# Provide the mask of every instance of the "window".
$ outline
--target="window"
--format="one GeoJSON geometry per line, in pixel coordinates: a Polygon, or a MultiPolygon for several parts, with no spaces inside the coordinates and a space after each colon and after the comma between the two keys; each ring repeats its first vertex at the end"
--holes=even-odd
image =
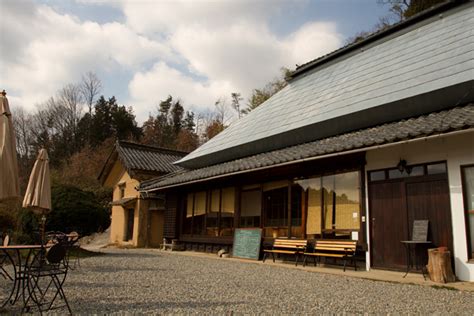
{"type": "Polygon", "coordinates": [[[433,164],[427,165],[427,170],[428,174],[441,174],[446,173],[446,163],[436,163],[438,164],[433,164]]]}
{"type": "Polygon", "coordinates": [[[265,227],[280,227],[288,225],[288,181],[283,181],[281,182],[275,182],[269,183],[264,185],[263,200],[264,198],[264,207],[265,221],[264,223],[265,227]]]}
{"type": "Polygon", "coordinates": [[[222,200],[220,212],[221,219],[220,226],[220,236],[233,236],[234,221],[235,205],[235,188],[226,188],[221,191],[222,195],[222,200]]]}
{"type": "Polygon", "coordinates": [[[300,186],[296,185],[292,185],[291,190],[291,237],[303,237],[303,233],[301,225],[302,225],[302,214],[304,203],[304,196],[303,191],[300,186]]]}
{"type": "Polygon", "coordinates": [[[193,224],[193,234],[198,235],[204,235],[205,233],[205,229],[206,205],[206,193],[205,191],[201,191],[194,194],[194,201],[193,224]]]}
{"type": "Polygon", "coordinates": [[[468,255],[469,259],[474,259],[474,165],[469,166],[465,166],[461,168],[463,187],[464,206],[465,210],[466,224],[467,239],[468,249],[468,255]]]}
{"type": "Polygon", "coordinates": [[[385,180],[385,171],[383,170],[381,171],[373,171],[369,173],[370,175],[370,181],[376,181],[385,180]]]}
{"type": "Polygon", "coordinates": [[[240,223],[240,227],[244,228],[255,227],[260,227],[261,209],[262,200],[261,191],[260,187],[244,191],[241,192],[241,206],[240,223]]]}
{"type": "Polygon", "coordinates": [[[235,188],[224,188],[198,192],[188,194],[187,198],[186,213],[183,225],[183,233],[195,235],[220,236],[233,236],[235,205],[235,188]]]}
{"type": "Polygon", "coordinates": [[[123,199],[125,195],[125,190],[126,184],[124,183],[122,183],[118,185],[119,193],[119,199],[123,199]]]}
{"type": "Polygon", "coordinates": [[[189,193],[187,196],[186,211],[186,215],[184,220],[184,224],[183,231],[186,234],[191,234],[192,232],[193,209],[194,207],[194,193],[189,193]]]}
{"type": "Polygon", "coordinates": [[[400,179],[409,177],[413,177],[429,175],[442,175],[447,173],[447,167],[445,162],[430,163],[426,164],[412,165],[406,165],[406,161],[402,160],[405,164],[397,167],[384,170],[372,171],[368,173],[369,177],[369,181],[378,181],[385,180],[388,173],[388,179],[400,179]]]}
{"type": "Polygon", "coordinates": [[[348,231],[356,230],[360,230],[360,174],[358,171],[350,172],[324,176],[295,181],[295,182],[307,196],[307,213],[306,232],[309,238],[315,238],[319,236],[324,232],[330,233],[336,236],[340,236],[348,231]]]}
{"type": "Polygon", "coordinates": [[[210,207],[206,217],[206,230],[208,235],[213,236],[218,236],[219,226],[219,212],[221,204],[221,190],[218,189],[210,191],[210,207]]]}

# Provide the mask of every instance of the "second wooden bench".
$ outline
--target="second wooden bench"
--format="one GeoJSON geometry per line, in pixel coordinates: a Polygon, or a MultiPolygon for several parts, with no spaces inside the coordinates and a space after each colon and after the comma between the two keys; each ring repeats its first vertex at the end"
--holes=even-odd
{"type": "Polygon", "coordinates": [[[282,254],[295,255],[295,265],[297,265],[299,256],[305,252],[307,245],[307,240],[290,239],[282,238],[276,238],[273,243],[272,249],[264,249],[263,263],[264,262],[268,253],[272,253],[273,262],[275,262],[275,253],[282,254]]]}
{"type": "Polygon", "coordinates": [[[304,258],[303,265],[306,266],[306,261],[308,257],[313,257],[316,266],[316,257],[320,263],[320,258],[323,257],[340,258],[344,260],[344,272],[346,267],[347,261],[352,261],[355,270],[357,270],[356,262],[355,257],[356,251],[357,241],[340,240],[317,240],[313,252],[304,252],[304,258]]]}

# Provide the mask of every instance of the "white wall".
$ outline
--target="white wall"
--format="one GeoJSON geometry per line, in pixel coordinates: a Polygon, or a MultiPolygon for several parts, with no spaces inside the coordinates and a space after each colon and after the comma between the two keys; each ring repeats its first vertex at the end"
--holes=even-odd
{"type": "MultiPolygon", "coordinates": [[[[474,281],[474,262],[468,263],[467,245],[465,219],[462,191],[461,176],[460,166],[474,163],[474,131],[471,132],[416,141],[368,151],[366,158],[367,162],[366,169],[367,171],[385,168],[394,167],[397,165],[400,159],[405,159],[409,165],[413,164],[431,162],[446,160],[448,167],[448,176],[452,217],[455,267],[455,273],[460,280],[470,281],[474,281]]],[[[367,219],[370,219],[370,211],[367,198],[366,203],[368,212],[367,219]]],[[[367,254],[367,267],[370,268],[369,254],[367,254]]],[[[368,234],[371,233],[367,227],[368,234]]],[[[369,235],[366,240],[370,240],[369,235]]]]}

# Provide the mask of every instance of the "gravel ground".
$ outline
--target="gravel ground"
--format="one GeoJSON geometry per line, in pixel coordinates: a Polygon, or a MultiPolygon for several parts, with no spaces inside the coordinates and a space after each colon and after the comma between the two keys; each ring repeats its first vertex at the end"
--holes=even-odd
{"type": "Polygon", "coordinates": [[[245,263],[237,261],[184,255],[151,250],[107,249],[105,255],[83,259],[80,268],[71,272],[65,284],[65,291],[74,313],[89,314],[115,313],[120,315],[132,313],[185,314],[290,314],[341,313],[356,314],[365,313],[388,314],[398,313],[473,314],[474,308],[474,293],[412,285],[382,282],[316,273],[266,264],[245,263]]]}

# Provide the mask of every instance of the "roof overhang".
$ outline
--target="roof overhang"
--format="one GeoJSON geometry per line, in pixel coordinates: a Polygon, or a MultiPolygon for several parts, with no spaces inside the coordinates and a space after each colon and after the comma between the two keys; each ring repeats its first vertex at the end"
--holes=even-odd
{"type": "Polygon", "coordinates": [[[134,203],[138,198],[136,197],[130,197],[126,198],[123,198],[119,200],[111,202],[110,205],[115,206],[128,206],[134,203]]]}
{"type": "Polygon", "coordinates": [[[193,183],[198,183],[221,178],[294,164],[320,159],[356,153],[395,145],[438,137],[442,137],[460,133],[472,132],[474,128],[474,104],[469,104],[441,111],[388,123],[337,135],[314,141],[291,146],[277,150],[265,152],[239,159],[170,175],[141,183],[138,189],[142,192],[149,192],[177,187],[193,183]]]}
{"type": "Polygon", "coordinates": [[[218,179],[221,179],[238,175],[249,173],[291,165],[312,161],[320,160],[328,158],[347,155],[394,146],[410,143],[424,141],[431,139],[451,136],[461,134],[474,132],[474,128],[467,129],[445,133],[441,133],[417,138],[379,145],[364,147],[352,150],[343,151],[326,155],[322,155],[300,159],[268,166],[260,167],[247,170],[238,171],[220,175],[175,184],[147,190],[140,190],[140,192],[154,192],[167,190],[189,185],[192,184],[202,183],[218,179]]]}

